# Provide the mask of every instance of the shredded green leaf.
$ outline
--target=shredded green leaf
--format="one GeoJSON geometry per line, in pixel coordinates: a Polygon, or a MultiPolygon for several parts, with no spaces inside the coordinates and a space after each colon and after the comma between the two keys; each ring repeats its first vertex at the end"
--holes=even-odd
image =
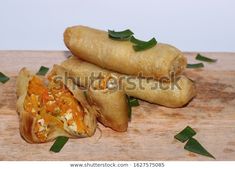
{"type": "Polygon", "coordinates": [[[41,66],[39,70],[36,74],[39,75],[43,76],[46,75],[46,74],[49,70],[49,68],[44,66],[41,66]]]}
{"type": "Polygon", "coordinates": [[[155,38],[152,38],[152,39],[146,42],[140,43],[136,45],[133,46],[134,50],[137,51],[141,51],[149,49],[153,47],[157,44],[157,42],[155,38]]]}
{"type": "Polygon", "coordinates": [[[187,141],[187,142],[184,147],[184,149],[189,151],[192,152],[202,155],[210,157],[215,159],[215,157],[208,152],[197,140],[192,137],[196,135],[196,132],[189,126],[188,126],[181,131],[181,132],[174,136],[174,138],[178,140],[183,143],[186,141],[187,141]]]}
{"type": "Polygon", "coordinates": [[[210,63],[214,62],[217,62],[217,59],[212,59],[204,56],[198,53],[195,59],[198,60],[208,62],[212,62],[210,63]]]}
{"type": "Polygon", "coordinates": [[[132,35],[135,34],[130,30],[129,29],[122,31],[118,32],[110,30],[108,30],[108,34],[111,39],[118,40],[129,40],[132,35]]]}
{"type": "Polygon", "coordinates": [[[148,41],[144,41],[137,39],[133,36],[131,35],[135,34],[130,30],[128,29],[123,31],[117,32],[109,30],[108,31],[109,38],[116,40],[131,40],[129,41],[135,44],[134,46],[133,44],[133,49],[136,51],[141,51],[149,49],[153,47],[157,44],[157,42],[155,38],[152,38],[152,39],[148,41]]]}
{"type": "Polygon", "coordinates": [[[206,150],[196,139],[192,138],[190,138],[184,147],[184,149],[188,150],[188,151],[196,153],[202,155],[210,157],[215,159],[215,157],[206,150]]]}
{"type": "Polygon", "coordinates": [[[130,106],[133,107],[139,106],[139,104],[138,99],[135,98],[130,96],[129,99],[130,106]]]}
{"type": "Polygon", "coordinates": [[[195,134],[196,136],[196,132],[189,126],[188,126],[181,131],[181,132],[174,136],[174,138],[178,140],[183,143],[194,136],[195,134]]]}
{"type": "Polygon", "coordinates": [[[126,95],[128,106],[128,115],[129,121],[131,121],[132,109],[132,107],[140,106],[139,105],[138,99],[135,98],[130,96],[126,95]]]}
{"type": "Polygon", "coordinates": [[[197,63],[195,64],[187,64],[187,68],[200,68],[204,67],[204,64],[202,63],[197,63]]]}
{"type": "Polygon", "coordinates": [[[147,42],[148,41],[144,41],[137,39],[133,36],[130,38],[130,42],[135,43],[133,44],[139,45],[147,42]]]}
{"type": "Polygon", "coordinates": [[[60,152],[63,147],[67,142],[69,138],[64,136],[60,136],[56,138],[56,140],[50,149],[50,151],[52,151],[56,153],[60,152]]]}
{"type": "Polygon", "coordinates": [[[0,82],[2,83],[6,83],[10,78],[1,72],[0,73],[0,82]]]}

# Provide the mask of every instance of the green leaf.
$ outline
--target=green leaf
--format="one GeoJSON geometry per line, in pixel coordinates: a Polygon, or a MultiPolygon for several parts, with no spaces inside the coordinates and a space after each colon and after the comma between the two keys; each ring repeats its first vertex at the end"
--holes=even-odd
{"type": "Polygon", "coordinates": [[[204,56],[198,53],[195,59],[198,60],[208,62],[212,62],[210,63],[214,62],[217,62],[217,59],[212,59],[204,56]]]}
{"type": "Polygon", "coordinates": [[[141,51],[149,49],[153,47],[157,44],[157,42],[155,38],[152,38],[152,39],[146,42],[135,45],[133,47],[135,51],[141,51]]]}
{"type": "Polygon", "coordinates": [[[130,96],[129,99],[129,103],[131,107],[135,107],[140,105],[139,104],[138,99],[135,98],[130,96]]]}
{"type": "Polygon", "coordinates": [[[36,74],[37,75],[42,75],[42,76],[46,75],[46,74],[49,70],[49,68],[44,66],[41,66],[39,70],[36,74]]]}
{"type": "Polygon", "coordinates": [[[6,76],[6,75],[1,72],[0,73],[0,82],[2,83],[6,83],[10,78],[6,76]]]}
{"type": "Polygon", "coordinates": [[[126,95],[128,106],[128,115],[129,121],[131,121],[132,109],[132,107],[140,106],[139,105],[138,99],[135,98],[130,96],[126,95]]]}
{"type": "Polygon", "coordinates": [[[60,136],[56,138],[56,140],[50,149],[50,151],[52,151],[56,153],[60,152],[63,147],[67,142],[69,138],[64,136],[60,136]]]}
{"type": "Polygon", "coordinates": [[[129,29],[122,31],[118,32],[109,30],[108,31],[109,38],[116,40],[129,40],[132,35],[135,34],[130,30],[129,29]]]}
{"type": "Polygon", "coordinates": [[[184,149],[189,151],[192,152],[202,155],[210,157],[215,159],[215,157],[208,152],[196,139],[192,138],[190,138],[184,147],[184,149]]]}
{"type": "Polygon", "coordinates": [[[195,64],[187,64],[187,68],[200,68],[204,67],[204,64],[202,63],[197,63],[195,64]]]}
{"type": "Polygon", "coordinates": [[[144,41],[137,39],[133,36],[130,38],[130,42],[131,42],[138,45],[141,44],[146,43],[148,41],[144,41]]]}
{"type": "Polygon", "coordinates": [[[181,131],[181,132],[174,136],[174,138],[178,140],[183,143],[194,136],[195,134],[196,136],[196,131],[195,131],[189,126],[188,126],[181,131]]]}

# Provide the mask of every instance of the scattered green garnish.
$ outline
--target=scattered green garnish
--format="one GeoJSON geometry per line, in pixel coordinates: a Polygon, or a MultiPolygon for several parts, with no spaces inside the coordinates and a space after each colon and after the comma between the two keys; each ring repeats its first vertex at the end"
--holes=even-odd
{"type": "Polygon", "coordinates": [[[195,64],[187,64],[187,68],[200,68],[204,67],[204,64],[202,63],[197,63],[195,64]]]}
{"type": "Polygon", "coordinates": [[[39,70],[36,74],[38,75],[42,75],[42,76],[46,75],[46,74],[49,70],[49,68],[44,66],[41,66],[39,70]]]}
{"type": "Polygon", "coordinates": [[[218,60],[216,59],[212,59],[204,56],[198,53],[195,59],[198,60],[208,62],[212,62],[210,63],[215,62],[218,60]]]}
{"type": "Polygon", "coordinates": [[[144,41],[137,39],[133,36],[130,38],[130,42],[131,42],[137,45],[142,44],[147,42],[145,41],[144,41]]]}
{"type": "Polygon", "coordinates": [[[136,51],[141,51],[149,49],[153,47],[157,44],[157,42],[155,38],[152,38],[152,39],[148,41],[144,41],[137,39],[133,36],[134,33],[130,30],[128,29],[123,31],[117,32],[109,30],[108,29],[108,34],[111,39],[118,40],[131,40],[129,41],[135,44],[134,46],[133,44],[133,49],[136,51]]]}
{"type": "Polygon", "coordinates": [[[208,152],[197,140],[192,137],[196,135],[196,132],[189,126],[188,126],[181,131],[181,132],[174,136],[174,138],[178,140],[183,143],[186,141],[187,141],[187,142],[184,147],[184,149],[189,151],[192,152],[202,155],[210,157],[215,159],[215,157],[208,152]]]}
{"type": "Polygon", "coordinates": [[[128,106],[128,117],[130,121],[131,119],[132,111],[132,107],[140,106],[139,105],[138,99],[135,98],[130,96],[126,95],[128,106]]]}
{"type": "Polygon", "coordinates": [[[6,76],[6,75],[1,72],[0,73],[0,82],[2,83],[6,83],[10,78],[6,76]]]}
{"type": "Polygon", "coordinates": [[[174,136],[174,138],[178,140],[183,143],[194,136],[195,134],[196,136],[196,132],[189,126],[186,127],[186,128],[181,131],[181,132],[174,136]]]}
{"type": "Polygon", "coordinates": [[[132,35],[134,34],[131,30],[127,29],[128,30],[121,31],[119,32],[108,30],[108,34],[110,38],[117,40],[129,40],[132,35]]]}
{"type": "Polygon", "coordinates": [[[140,105],[139,104],[138,99],[137,99],[133,97],[129,96],[129,103],[131,107],[135,107],[140,105]]]}
{"type": "Polygon", "coordinates": [[[190,138],[184,147],[184,149],[188,150],[188,151],[196,153],[202,155],[210,157],[215,159],[215,157],[208,152],[196,139],[192,138],[190,138]]]}
{"type": "Polygon", "coordinates": [[[52,151],[56,153],[60,152],[60,151],[67,142],[69,138],[68,137],[60,136],[56,138],[56,140],[50,149],[50,151],[52,151]]]}
{"type": "Polygon", "coordinates": [[[133,46],[134,50],[137,51],[141,51],[149,49],[153,47],[157,44],[157,42],[155,38],[152,38],[152,39],[146,42],[140,43],[136,45],[133,46]]]}

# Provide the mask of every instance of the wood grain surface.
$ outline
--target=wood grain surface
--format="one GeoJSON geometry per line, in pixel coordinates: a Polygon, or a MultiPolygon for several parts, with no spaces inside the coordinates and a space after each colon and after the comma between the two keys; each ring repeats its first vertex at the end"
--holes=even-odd
{"type": "MultiPolygon", "coordinates": [[[[119,133],[106,128],[99,124],[101,132],[98,129],[93,137],[80,139],[70,139],[61,152],[57,154],[48,151],[53,143],[37,144],[27,144],[21,137],[19,133],[19,128],[18,115],[16,111],[16,103],[15,84],[18,71],[23,67],[27,67],[35,71],[42,65],[51,67],[55,63],[59,63],[64,60],[71,53],[62,51],[0,51],[0,71],[11,77],[11,80],[4,84],[0,84],[0,160],[213,160],[184,150],[183,144],[174,139],[174,135],[188,125],[189,125],[197,131],[196,137],[205,148],[216,157],[217,160],[235,160],[235,59],[235,53],[201,53],[210,57],[217,58],[218,62],[214,64],[205,64],[205,69],[187,70],[184,73],[196,82],[198,94],[189,104],[182,108],[168,108],[141,101],[140,106],[133,109],[132,120],[129,124],[128,132],[123,133],[119,133]]],[[[188,57],[189,63],[198,62],[194,60],[196,53],[187,53],[184,54],[188,57]]]]}

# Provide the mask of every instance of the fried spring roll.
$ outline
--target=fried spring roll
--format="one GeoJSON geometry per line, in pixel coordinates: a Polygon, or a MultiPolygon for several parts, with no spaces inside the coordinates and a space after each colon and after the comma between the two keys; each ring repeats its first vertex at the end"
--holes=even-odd
{"type": "MultiPolygon", "coordinates": [[[[85,90],[85,95],[89,103],[96,111],[95,110],[95,115],[99,122],[101,122],[104,126],[109,127],[114,130],[117,131],[122,132],[127,130],[128,124],[128,107],[126,99],[126,96],[124,92],[120,90],[113,90],[118,86],[114,86],[115,84],[106,83],[113,77],[110,74],[106,76],[104,76],[103,82],[102,80],[100,84],[96,83],[99,81],[94,81],[94,83],[89,86],[88,89],[87,94],[85,90]]],[[[64,68],[60,66],[56,65],[55,65],[50,74],[51,77],[54,74],[64,75],[62,76],[64,77],[63,82],[66,83],[73,82],[72,85],[69,85],[72,91],[78,87],[76,84],[74,87],[74,80],[68,78],[72,75],[69,74],[72,72],[69,72],[64,68]],[[66,78],[67,75],[67,80],[66,78]]],[[[84,95],[84,92],[83,95],[80,95],[76,97],[76,98],[84,95]]],[[[60,78],[60,75],[56,77],[60,78]]]]}
{"type": "Polygon", "coordinates": [[[63,73],[58,68],[54,68],[53,71],[49,77],[48,84],[45,84],[45,78],[35,75],[30,72],[24,67],[19,73],[17,80],[17,94],[18,98],[17,103],[17,110],[19,114],[20,120],[20,134],[27,142],[32,143],[41,143],[50,141],[54,140],[57,136],[65,136],[74,138],[91,136],[94,134],[96,127],[96,111],[88,103],[86,99],[83,95],[82,91],[77,89],[73,90],[72,87],[73,86],[71,82],[64,84],[63,81],[63,73]],[[58,80],[57,75],[62,79],[58,80]]]}
{"type": "Polygon", "coordinates": [[[129,75],[138,75],[142,73],[144,77],[153,77],[154,79],[158,79],[163,77],[170,78],[171,74],[175,74],[176,76],[182,72],[185,69],[187,62],[181,51],[174,47],[166,44],[159,43],[154,47],[144,51],[138,52],[133,51],[133,44],[129,41],[119,41],[110,39],[107,32],[83,26],[74,26],[66,29],[64,33],[64,40],[65,44],[70,51],[76,56],[86,61],[97,65],[101,67],[121,73],[129,75]]]}
{"type": "Polygon", "coordinates": [[[61,64],[62,66],[70,71],[70,77],[76,78],[76,83],[82,86],[87,87],[92,83],[94,77],[98,77],[101,72],[104,75],[111,74],[114,76],[118,77],[119,88],[123,89],[127,95],[131,96],[153,103],[169,107],[181,107],[188,103],[196,94],[196,89],[194,84],[191,80],[184,76],[180,76],[175,79],[176,80],[169,83],[167,82],[160,82],[156,80],[152,79],[135,77],[136,76],[130,76],[109,71],[101,68],[93,64],[80,60],[73,56],[72,56],[61,64]]]}

